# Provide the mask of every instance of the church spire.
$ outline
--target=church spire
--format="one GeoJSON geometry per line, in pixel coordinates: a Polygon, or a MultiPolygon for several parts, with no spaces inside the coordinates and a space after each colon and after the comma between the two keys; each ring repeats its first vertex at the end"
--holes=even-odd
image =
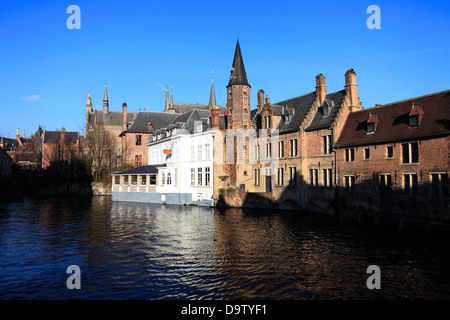
{"type": "Polygon", "coordinates": [[[85,107],[86,108],[86,112],[91,112],[93,111],[93,107],[92,104],[90,90],[88,93],[87,99],[87,103],[85,107]]]}
{"type": "Polygon", "coordinates": [[[103,98],[103,111],[104,113],[108,113],[109,109],[109,103],[107,91],[107,86],[105,81],[104,97],[103,98]]]}
{"type": "Polygon", "coordinates": [[[250,86],[248,83],[247,79],[244,65],[241,52],[239,41],[237,38],[237,42],[232,67],[230,73],[230,79],[227,87],[228,87],[232,85],[246,85],[250,86]]]}
{"type": "Polygon", "coordinates": [[[87,104],[89,105],[93,104],[91,102],[91,95],[89,90],[87,100],[87,104]]]}
{"type": "MultiPolygon", "coordinates": [[[[216,106],[216,99],[215,94],[214,83],[213,74],[212,76],[212,80],[210,96],[209,102],[209,106],[214,106],[212,107],[216,106]]],[[[212,71],[212,75],[214,72],[215,71],[212,71]]]]}

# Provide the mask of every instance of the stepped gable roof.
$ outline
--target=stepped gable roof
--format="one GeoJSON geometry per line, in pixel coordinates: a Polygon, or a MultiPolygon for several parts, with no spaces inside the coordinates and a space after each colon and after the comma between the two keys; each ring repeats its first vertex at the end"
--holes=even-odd
{"type": "Polygon", "coordinates": [[[311,93],[290,99],[282,101],[274,104],[282,109],[285,108],[290,111],[290,118],[287,123],[283,117],[278,124],[277,128],[281,134],[298,131],[300,126],[309,110],[316,98],[316,92],[311,92],[311,93]]]}
{"type": "MultiPolygon", "coordinates": [[[[45,131],[44,135],[44,139],[43,143],[46,144],[54,144],[60,140],[61,136],[61,131],[45,131]]],[[[79,132],[65,131],[65,138],[69,143],[76,144],[77,140],[79,140],[79,132]]]]}
{"type": "Polygon", "coordinates": [[[139,112],[136,117],[132,123],[124,132],[135,133],[152,133],[158,129],[168,126],[174,119],[178,117],[178,114],[173,113],[155,112],[139,112]],[[150,129],[150,124],[152,125],[150,129]]]}
{"type": "Polygon", "coordinates": [[[305,129],[305,131],[310,131],[328,128],[331,126],[340,108],[345,96],[345,89],[334,93],[327,94],[325,99],[321,106],[318,109],[313,119],[309,125],[305,129]],[[328,107],[329,112],[328,114],[324,113],[324,107],[328,107]]]}
{"type": "Polygon", "coordinates": [[[353,112],[349,114],[340,136],[336,144],[337,146],[342,147],[376,144],[412,140],[437,136],[444,136],[450,134],[450,90],[427,95],[383,105],[376,107],[353,112]],[[416,108],[420,106],[423,112],[418,126],[410,126],[409,120],[413,104],[416,108]],[[368,134],[367,129],[367,122],[369,115],[373,117],[377,115],[378,121],[375,132],[368,134]]]}
{"type": "Polygon", "coordinates": [[[113,175],[125,175],[144,174],[157,174],[158,172],[158,168],[167,166],[165,165],[167,164],[162,164],[158,165],[146,165],[140,166],[126,170],[119,172],[115,172],[111,174],[113,175]]]}

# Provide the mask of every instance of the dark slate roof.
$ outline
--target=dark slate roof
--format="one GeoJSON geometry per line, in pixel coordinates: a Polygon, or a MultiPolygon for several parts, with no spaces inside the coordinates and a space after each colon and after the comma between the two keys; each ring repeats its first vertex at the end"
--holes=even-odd
{"type": "Polygon", "coordinates": [[[386,143],[398,141],[404,141],[437,136],[450,135],[450,90],[445,91],[388,104],[377,107],[354,112],[349,114],[340,136],[336,145],[340,147],[386,143]],[[409,114],[411,111],[413,103],[415,107],[421,107],[423,111],[423,116],[419,126],[413,127],[409,127],[409,114]],[[373,118],[377,117],[379,121],[377,125],[374,133],[367,134],[367,121],[370,115],[373,118]]]}
{"type": "Polygon", "coordinates": [[[112,173],[112,175],[121,175],[146,174],[154,174],[158,173],[158,168],[160,167],[164,167],[167,165],[165,164],[161,164],[159,165],[145,165],[126,170],[125,171],[112,173]]]}
{"type": "Polygon", "coordinates": [[[173,113],[155,112],[139,112],[135,119],[125,132],[153,133],[155,131],[164,127],[168,126],[174,119],[178,117],[178,114],[173,113]],[[150,122],[152,125],[152,129],[149,129],[150,122]]]}
{"type": "Polygon", "coordinates": [[[230,73],[230,78],[229,82],[227,86],[228,87],[232,85],[246,85],[250,86],[248,83],[247,79],[244,65],[240,48],[239,40],[237,40],[236,48],[232,66],[230,73]]]}
{"type": "MultiPolygon", "coordinates": [[[[122,126],[123,118],[123,112],[121,111],[109,111],[105,114],[102,110],[93,110],[95,111],[89,113],[88,118],[89,124],[92,126],[96,120],[96,125],[117,126],[122,126]]],[[[127,112],[127,122],[129,122],[133,121],[133,116],[138,113],[136,112],[127,112]]]]}
{"type": "MultiPolygon", "coordinates": [[[[165,127],[156,130],[154,134],[160,134],[162,135],[161,139],[166,138],[166,132],[174,128],[181,129],[187,133],[193,134],[195,132],[195,128],[196,122],[201,121],[202,123],[202,131],[206,131],[206,130],[211,128],[211,110],[203,110],[195,109],[188,112],[181,114],[176,114],[177,116],[172,122],[165,127]]],[[[226,116],[222,114],[219,114],[219,129],[226,129],[226,116]]],[[[158,141],[157,139],[153,141],[158,141]]]]}
{"type": "MultiPolygon", "coordinates": [[[[44,135],[44,139],[43,143],[46,144],[53,144],[59,141],[61,137],[61,131],[45,131],[44,135]]],[[[78,132],[65,131],[65,137],[69,143],[76,144],[77,140],[79,139],[79,135],[78,132]]]]}
{"type": "MultiPolygon", "coordinates": [[[[169,110],[173,110],[178,114],[181,107],[181,112],[184,113],[194,110],[206,110],[207,106],[209,105],[197,104],[179,103],[175,103],[172,105],[174,106],[169,108],[169,110]]],[[[220,109],[220,114],[224,114],[226,110],[226,106],[216,106],[220,109]]]]}
{"type": "Polygon", "coordinates": [[[2,139],[3,139],[3,149],[8,152],[13,150],[20,146],[19,142],[15,139],[8,138],[4,137],[0,137],[0,144],[2,139]]]}
{"type": "Polygon", "coordinates": [[[322,129],[330,127],[334,120],[341,106],[343,100],[345,96],[345,89],[334,93],[327,94],[325,99],[322,105],[318,109],[313,119],[309,125],[305,129],[305,131],[310,131],[322,129]],[[324,107],[328,106],[329,110],[329,114],[327,115],[324,114],[324,107]]]}
{"type": "MultiPolygon", "coordinates": [[[[208,110],[200,110],[196,109],[181,115],[172,122],[175,123],[184,123],[183,128],[183,129],[187,130],[190,134],[194,133],[195,126],[195,122],[200,121],[202,121],[202,119],[209,119],[212,113],[208,110]]],[[[206,129],[205,127],[204,130],[206,129]]]]}
{"type": "MultiPolygon", "coordinates": [[[[286,122],[284,117],[281,119],[277,127],[280,134],[298,131],[300,126],[304,119],[312,104],[316,98],[316,92],[311,92],[311,93],[294,98],[282,101],[274,104],[278,106],[278,108],[283,107],[287,108],[289,110],[290,114],[289,122],[286,122]]],[[[283,110],[282,109],[277,110],[283,110]]]]}

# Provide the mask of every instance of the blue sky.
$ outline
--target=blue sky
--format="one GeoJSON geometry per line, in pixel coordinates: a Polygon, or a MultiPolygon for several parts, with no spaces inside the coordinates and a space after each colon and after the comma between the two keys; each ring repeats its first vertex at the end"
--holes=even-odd
{"type": "Polygon", "coordinates": [[[212,69],[214,73],[217,103],[226,104],[226,90],[238,32],[248,80],[252,87],[251,96],[252,109],[256,106],[256,92],[263,88],[273,103],[315,91],[315,76],[321,72],[327,79],[328,93],[343,89],[345,72],[352,67],[356,71],[360,98],[365,108],[450,89],[450,3],[446,1],[284,1],[147,1],[43,1],[1,0],[0,5],[0,135],[14,137],[17,127],[29,137],[41,125],[50,130],[61,129],[84,132],[86,93],[91,92],[94,107],[101,109],[105,80],[108,87],[110,110],[121,110],[122,102],[127,102],[129,111],[163,111],[165,95],[164,89],[168,83],[176,102],[208,103],[212,69]],[[78,5],[81,11],[81,30],[69,30],[65,24],[70,15],[65,11],[69,5],[78,5]],[[381,29],[367,29],[366,22],[371,15],[365,12],[370,5],[378,5],[381,11],[381,29]]]}

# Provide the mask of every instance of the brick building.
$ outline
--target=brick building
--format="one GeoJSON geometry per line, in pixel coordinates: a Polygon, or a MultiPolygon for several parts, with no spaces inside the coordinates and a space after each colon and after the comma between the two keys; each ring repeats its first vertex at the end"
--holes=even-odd
{"type": "Polygon", "coordinates": [[[70,163],[71,159],[76,156],[80,156],[81,152],[80,133],[67,131],[63,128],[59,131],[50,131],[44,130],[43,134],[42,147],[42,168],[45,169],[50,166],[53,161],[66,161],[70,163]]]}
{"type": "MultiPolygon", "coordinates": [[[[85,139],[96,127],[100,127],[111,134],[115,142],[115,145],[113,149],[119,150],[117,157],[117,163],[124,161],[121,159],[122,153],[122,139],[120,136],[123,130],[123,111],[111,111],[109,108],[109,101],[106,83],[105,85],[102,110],[98,110],[93,107],[90,91],[88,94],[87,101],[85,108],[86,121],[85,128],[85,139]]],[[[132,122],[134,117],[137,115],[137,112],[127,112],[125,109],[126,117],[125,123],[132,122]]]]}
{"type": "Polygon", "coordinates": [[[336,144],[338,181],[341,191],[343,209],[354,209],[385,213],[394,213],[405,216],[428,219],[448,219],[449,208],[448,177],[450,166],[450,127],[449,123],[450,91],[440,92],[350,113],[340,136],[336,144]]]}
{"type": "Polygon", "coordinates": [[[449,91],[433,94],[364,110],[358,96],[355,71],[351,68],[344,74],[345,81],[344,90],[327,93],[326,78],[321,74],[317,75],[315,91],[293,98],[273,103],[262,89],[257,92],[257,108],[250,111],[250,89],[238,40],[236,47],[229,83],[227,87],[227,111],[225,117],[227,131],[223,130],[225,152],[223,162],[215,164],[216,180],[215,200],[223,198],[225,203],[232,206],[269,206],[276,202],[280,208],[299,208],[331,214],[360,211],[394,213],[401,213],[430,218],[448,213],[448,173],[450,165],[449,141],[449,91]],[[243,131],[243,139],[239,141],[239,131],[243,131]]]}
{"type": "MultiPolygon", "coordinates": [[[[166,128],[171,122],[180,115],[177,113],[151,112],[139,112],[132,120],[131,122],[124,124],[125,130],[119,135],[122,139],[122,155],[123,163],[131,164],[135,166],[148,165],[148,148],[147,143],[153,141],[153,138],[156,131],[166,128]]],[[[124,119],[125,121],[126,108],[126,104],[124,104],[124,119]]]]}
{"type": "MultiPolygon", "coordinates": [[[[329,212],[333,211],[332,202],[336,180],[336,156],[333,148],[335,139],[339,136],[348,114],[362,108],[357,91],[356,74],[352,68],[346,72],[344,90],[331,93],[327,93],[326,78],[321,74],[316,76],[316,91],[275,103],[271,103],[267,94],[262,89],[257,92],[257,109],[250,111],[250,89],[245,70],[239,40],[236,47],[229,83],[227,87],[227,128],[235,133],[242,129],[245,137],[241,144],[234,137],[232,164],[226,164],[222,178],[222,188],[230,191],[227,203],[234,205],[253,205],[259,201],[257,197],[262,197],[263,203],[267,203],[267,198],[277,202],[280,207],[299,208],[329,212]],[[231,192],[231,188],[239,191],[231,192]]],[[[228,144],[227,153],[231,151],[228,144]]]]}

